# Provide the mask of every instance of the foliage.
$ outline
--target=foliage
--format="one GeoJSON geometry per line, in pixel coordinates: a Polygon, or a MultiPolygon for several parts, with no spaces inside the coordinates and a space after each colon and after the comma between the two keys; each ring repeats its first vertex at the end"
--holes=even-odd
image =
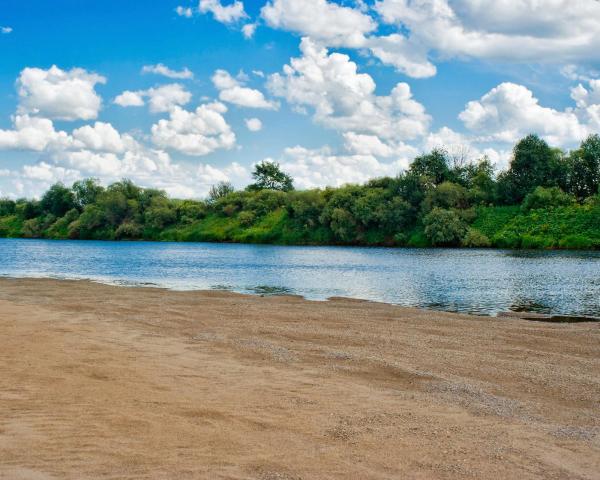
{"type": "Polygon", "coordinates": [[[275,162],[263,161],[256,165],[252,175],[255,181],[255,183],[248,186],[248,190],[273,190],[290,191],[294,189],[293,184],[293,179],[287,174],[282,171],[279,164],[275,162]]]}
{"type": "Polygon", "coordinates": [[[425,235],[433,246],[455,246],[460,245],[465,235],[468,228],[467,224],[460,218],[456,211],[435,207],[432,211],[425,216],[423,220],[425,235]]]}
{"type": "Polygon", "coordinates": [[[558,187],[545,188],[540,186],[526,196],[521,207],[526,212],[534,209],[551,208],[569,205],[575,203],[574,197],[564,192],[558,187]]]}
{"type": "Polygon", "coordinates": [[[226,197],[235,191],[233,185],[229,182],[221,181],[215,185],[211,186],[208,196],[208,201],[212,203],[216,202],[220,199],[226,197]]]}
{"type": "Polygon", "coordinates": [[[445,246],[517,248],[600,248],[600,194],[598,188],[600,173],[600,136],[591,136],[577,149],[567,153],[552,148],[532,134],[515,145],[510,169],[495,176],[492,165],[486,157],[472,164],[459,157],[451,157],[442,149],[418,156],[408,170],[397,176],[373,179],[364,184],[300,191],[293,190],[293,180],[275,163],[263,162],[255,166],[253,185],[237,192],[230,183],[222,182],[211,187],[207,200],[180,200],[168,198],[164,191],[140,187],[125,179],[103,188],[94,178],[75,182],[71,188],[56,183],[38,200],[0,199],[0,237],[16,237],[120,240],[130,239],[183,241],[246,242],[314,245],[329,244],[403,246],[410,247],[445,246]]]}
{"type": "Polygon", "coordinates": [[[461,243],[463,247],[483,248],[492,246],[488,237],[475,228],[469,228],[461,243]]]}

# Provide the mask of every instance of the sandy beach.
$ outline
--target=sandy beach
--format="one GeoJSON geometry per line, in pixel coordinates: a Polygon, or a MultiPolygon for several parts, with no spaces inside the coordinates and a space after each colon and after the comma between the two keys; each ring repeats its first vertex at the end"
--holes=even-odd
{"type": "Polygon", "coordinates": [[[509,318],[490,318],[411,309],[347,299],[313,302],[294,297],[260,297],[221,292],[178,292],[149,288],[125,288],[78,281],[0,279],[0,478],[16,480],[95,479],[457,479],[600,479],[600,323],[554,324],[509,318]]]}

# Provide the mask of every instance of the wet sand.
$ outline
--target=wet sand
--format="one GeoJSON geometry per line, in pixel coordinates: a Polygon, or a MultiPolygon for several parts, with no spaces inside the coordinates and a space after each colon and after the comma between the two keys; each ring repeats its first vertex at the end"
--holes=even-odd
{"type": "Polygon", "coordinates": [[[296,297],[259,297],[220,292],[176,292],[157,289],[114,287],[87,282],[0,279],[0,479],[63,479],[449,479],[453,478],[600,479],[600,324],[554,324],[509,318],[491,318],[426,311],[344,299],[313,303],[296,297]]]}

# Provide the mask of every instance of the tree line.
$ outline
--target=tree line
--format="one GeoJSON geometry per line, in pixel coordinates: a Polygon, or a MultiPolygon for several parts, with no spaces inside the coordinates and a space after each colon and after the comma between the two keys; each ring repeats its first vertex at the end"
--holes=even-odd
{"type": "Polygon", "coordinates": [[[301,191],[294,189],[293,179],[272,161],[256,164],[253,174],[254,182],[243,190],[235,190],[231,184],[223,182],[213,186],[205,200],[170,199],[163,190],[140,187],[126,179],[103,188],[94,178],[77,181],[70,188],[57,182],[39,199],[0,199],[0,236],[68,239],[123,239],[256,242],[294,244],[343,244],[356,245],[502,247],[517,248],[600,248],[600,135],[590,135],[578,148],[567,153],[552,147],[536,135],[528,135],[515,145],[509,168],[495,176],[493,166],[487,158],[471,163],[440,149],[418,156],[407,170],[397,176],[374,179],[363,184],[301,191]]]}

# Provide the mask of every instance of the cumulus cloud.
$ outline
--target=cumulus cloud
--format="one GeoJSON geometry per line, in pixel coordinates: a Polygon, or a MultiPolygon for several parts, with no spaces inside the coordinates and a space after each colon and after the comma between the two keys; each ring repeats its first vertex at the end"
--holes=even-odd
{"type": "Polygon", "coordinates": [[[580,122],[577,116],[572,110],[560,111],[550,108],[541,106],[531,91],[522,85],[507,82],[499,85],[488,92],[478,100],[469,102],[464,111],[460,113],[459,117],[468,129],[480,136],[480,141],[515,142],[520,138],[530,133],[537,133],[550,143],[556,145],[568,145],[581,140],[589,133],[588,128],[580,122]]]}
{"type": "Polygon", "coordinates": [[[0,32],[3,34],[8,34],[12,33],[13,29],[12,27],[6,26],[2,26],[4,27],[0,27],[0,32]]]}
{"type": "Polygon", "coordinates": [[[219,91],[219,99],[225,102],[248,108],[267,109],[275,110],[279,106],[274,102],[268,101],[261,91],[243,86],[240,80],[233,78],[226,70],[217,70],[212,77],[213,84],[219,91]]]}
{"type": "Polygon", "coordinates": [[[148,99],[150,111],[155,113],[160,112],[170,112],[174,107],[185,105],[191,100],[192,96],[181,84],[175,83],[138,91],[124,91],[113,100],[114,103],[123,107],[140,106],[145,105],[145,99],[148,99]]]}
{"type": "Polygon", "coordinates": [[[49,119],[34,117],[26,115],[15,115],[13,119],[13,129],[9,130],[0,130],[0,149],[9,150],[30,150],[39,152],[51,148],[61,148],[69,145],[72,140],[70,136],[64,131],[56,131],[54,127],[53,122],[49,119]]]}
{"type": "Polygon", "coordinates": [[[254,35],[257,27],[257,23],[250,23],[245,25],[244,25],[241,30],[243,34],[246,39],[251,39],[254,35]]]}
{"type": "Polygon", "coordinates": [[[136,107],[145,105],[144,96],[144,92],[140,91],[125,91],[113,99],[113,103],[123,107],[136,107]]]}
{"type": "Polygon", "coordinates": [[[150,73],[164,76],[173,79],[192,79],[194,75],[187,67],[179,71],[173,70],[161,63],[154,65],[149,65],[143,66],[142,71],[143,74],[150,73]]]}
{"type": "Polygon", "coordinates": [[[102,102],[100,97],[95,90],[95,84],[104,84],[106,81],[105,77],[92,73],[80,68],[74,68],[68,71],[53,66],[47,70],[36,68],[26,68],[22,70],[17,81],[19,100],[19,113],[37,115],[52,119],[69,120],[88,120],[97,118],[102,102]]]}
{"type": "Polygon", "coordinates": [[[567,0],[462,0],[378,0],[374,7],[384,22],[398,26],[401,31],[408,32],[407,38],[445,57],[466,57],[514,61],[557,62],[587,61],[600,58],[600,50],[596,47],[600,41],[600,2],[593,0],[581,0],[574,2],[567,0]]]}
{"type": "Polygon", "coordinates": [[[402,142],[396,142],[392,141],[384,142],[378,137],[373,135],[358,134],[354,132],[347,132],[343,134],[345,148],[353,154],[387,158],[393,157],[402,158],[406,158],[417,155],[418,151],[415,147],[402,142]]]}
{"type": "Polygon", "coordinates": [[[72,136],[74,140],[74,144],[81,148],[97,151],[103,151],[117,153],[125,151],[126,142],[119,132],[109,123],[101,122],[95,122],[93,126],[86,125],[74,130],[72,136]]]}
{"type": "Polygon", "coordinates": [[[365,36],[377,28],[376,22],[368,15],[357,9],[343,6],[324,0],[272,0],[261,9],[261,16],[270,27],[292,31],[304,36],[309,36],[327,46],[363,47],[365,42],[365,36]]]}
{"type": "Polygon", "coordinates": [[[251,118],[249,119],[245,119],[245,124],[248,130],[252,132],[256,132],[261,130],[262,128],[262,123],[260,119],[256,118],[251,118]]]}
{"type": "Polygon", "coordinates": [[[227,24],[234,23],[242,19],[248,17],[244,10],[244,6],[243,2],[237,0],[228,5],[221,4],[220,0],[200,0],[198,8],[201,13],[211,13],[217,21],[227,24]]]}
{"type": "Polygon", "coordinates": [[[324,47],[338,47],[357,48],[369,51],[383,63],[394,67],[399,71],[412,77],[421,78],[434,76],[437,68],[427,60],[427,49],[417,41],[396,33],[384,36],[374,34],[378,27],[377,23],[369,14],[366,4],[358,2],[357,9],[324,0],[273,0],[262,8],[261,15],[268,25],[272,27],[291,31],[310,38],[324,47]]]}
{"type": "Polygon", "coordinates": [[[193,14],[193,12],[192,8],[180,6],[177,6],[175,10],[176,14],[187,18],[191,18],[193,14]]]}
{"type": "Polygon", "coordinates": [[[289,65],[284,66],[283,74],[274,74],[269,77],[268,88],[276,96],[284,97],[290,104],[302,107],[311,107],[314,111],[314,120],[327,127],[339,130],[376,135],[382,138],[393,138],[401,140],[411,140],[423,135],[427,132],[430,119],[422,105],[413,99],[409,85],[405,83],[398,83],[387,96],[379,96],[375,94],[376,85],[371,76],[365,73],[358,73],[357,65],[345,54],[330,53],[307,38],[303,38],[300,47],[303,56],[291,59],[289,65]]]}
{"type": "Polygon", "coordinates": [[[299,146],[285,149],[283,156],[279,161],[283,170],[292,175],[298,188],[315,188],[329,186],[339,186],[349,183],[362,183],[370,179],[383,176],[392,176],[397,174],[408,166],[409,162],[408,158],[399,158],[392,162],[385,163],[378,161],[374,155],[348,154],[337,154],[328,147],[324,147],[317,149],[309,149],[299,146]]]}
{"type": "Polygon", "coordinates": [[[170,112],[169,119],[162,119],[152,126],[152,140],[154,144],[162,148],[169,148],[190,155],[200,156],[208,154],[218,149],[230,149],[235,145],[236,139],[235,135],[223,116],[227,109],[225,105],[219,102],[200,105],[195,111],[187,111],[175,106],[170,112]]]}

